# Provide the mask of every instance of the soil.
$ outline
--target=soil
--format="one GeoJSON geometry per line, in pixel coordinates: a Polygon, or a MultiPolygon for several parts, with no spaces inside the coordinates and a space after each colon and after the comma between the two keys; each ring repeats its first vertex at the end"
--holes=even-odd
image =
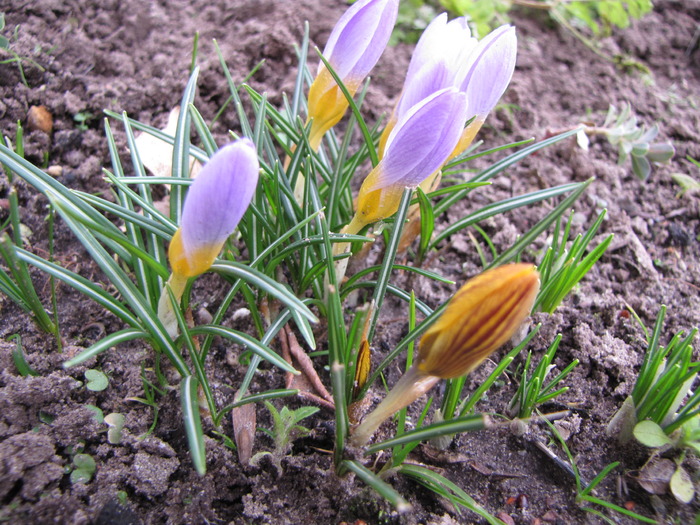
{"type": "MultiPolygon", "coordinates": [[[[595,139],[586,153],[569,139],[520,162],[439,219],[438,229],[484,204],[537,189],[596,177],[575,208],[576,233],[591,224],[603,207],[609,212],[595,243],[614,232],[613,245],[553,315],[534,316],[543,327],[530,347],[539,357],[559,332],[563,336],[555,362],[559,371],[575,358],[581,361],[565,382],[571,389],[548,408],[577,407],[559,423],[584,479],[589,480],[614,460],[621,463],[596,491],[596,496],[666,523],[692,523],[698,503],[682,506],[667,494],[651,496],[634,480],[650,453],[638,444],[620,444],[605,435],[606,424],[631,390],[645,347],[643,332],[627,310],[629,304],[647,326],[652,326],[662,303],[669,307],[663,340],[700,324],[700,201],[697,193],[681,195],[670,174],[700,175],[685,156],[700,159],[700,52],[697,45],[700,4],[695,0],[659,0],[652,13],[600,41],[607,55],[624,54],[648,71],[607,62],[544,15],[523,10],[512,12],[519,39],[518,66],[503,103],[490,117],[480,135],[485,148],[532,137],[541,139],[585,121],[602,124],[609,105],[630,102],[643,125],[660,124],[660,140],[673,142],[677,155],[643,183],[632,174],[629,163],[618,166],[616,150],[603,139],[595,139]]],[[[79,367],[63,370],[62,361],[122,326],[118,320],[65,286],[58,286],[63,351],[8,299],[1,296],[0,407],[0,520],[15,524],[302,523],[476,523],[477,517],[402,477],[389,480],[412,504],[412,512],[401,515],[353,476],[337,478],[332,465],[333,414],[325,408],[302,423],[313,431],[295,443],[291,454],[281,459],[281,470],[265,458],[255,466],[242,466],[220,435],[234,436],[230,420],[217,430],[206,424],[207,474],[198,477],[189,458],[176,387],[156,399],[160,408],[153,432],[145,437],[156,415],[152,408],[134,400],[145,396],[141,374],[155,366],[150,348],[126,343],[79,367]],[[97,424],[88,405],[126,415],[122,443],[109,444],[105,424],[97,424]],[[98,467],[89,483],[72,483],[69,476],[77,451],[93,456],[98,467]],[[12,362],[13,335],[19,333],[28,363],[40,375],[22,378],[12,362]],[[109,387],[100,393],[85,389],[85,369],[97,367],[109,376],[109,387]]],[[[12,50],[22,57],[26,85],[15,62],[0,64],[0,131],[14,141],[18,120],[25,128],[25,154],[33,163],[49,168],[67,187],[107,195],[100,169],[110,166],[102,110],[125,111],[136,120],[162,127],[180,99],[189,74],[194,34],[199,31],[198,65],[202,68],[195,105],[210,122],[230,95],[212,42],[215,38],[237,83],[262,59],[266,60],[249,82],[279,106],[294,86],[296,58],[293,45],[301,40],[304,20],[309,20],[311,42],[322,47],[345,4],[318,0],[163,0],[159,2],[23,0],[0,4],[12,50]],[[31,106],[44,106],[53,117],[53,132],[31,129],[27,121],[31,106]]],[[[533,444],[548,434],[535,424],[520,434],[508,428],[462,434],[443,452],[424,445],[409,460],[431,467],[459,485],[480,504],[509,523],[602,523],[577,505],[574,479],[533,444]]],[[[403,43],[388,49],[376,69],[364,107],[370,123],[389,111],[399,91],[412,46],[403,43]]],[[[460,283],[481,269],[475,243],[488,250],[477,234],[462,232],[426,260],[425,267],[460,283]]],[[[237,361],[241,349],[217,343],[207,368],[221,406],[231,401],[246,368],[237,361]]],[[[506,247],[547,212],[548,205],[495,217],[480,224],[499,250],[506,247]]],[[[18,196],[32,251],[47,255],[46,200],[21,183],[18,196]]],[[[60,220],[56,227],[56,259],[85,277],[100,280],[102,276],[60,220]]],[[[389,301],[374,343],[376,361],[406,333],[406,307],[389,301]]],[[[513,374],[508,374],[476,408],[482,412],[501,413],[518,386],[513,374]]],[[[433,308],[447,299],[457,287],[414,280],[416,295],[433,308]]],[[[195,292],[200,311],[215,308],[216,276],[205,276],[195,292]]],[[[284,387],[283,375],[265,366],[252,386],[254,391],[284,387]]],[[[212,128],[220,144],[229,130],[239,129],[235,111],[228,106],[212,128]]],[[[111,121],[125,166],[130,166],[121,125],[111,121]]],[[[0,182],[0,221],[7,219],[7,178],[0,182]]],[[[36,272],[35,281],[46,304],[50,304],[48,278],[36,272]]],[[[473,389],[495,366],[489,361],[468,379],[473,389]]],[[[258,431],[253,452],[272,450],[272,440],[258,431]]],[[[266,407],[257,405],[258,427],[271,427],[266,407]]],[[[235,328],[249,329],[246,318],[227,321],[235,328]]],[[[369,391],[374,402],[382,397],[381,384],[369,391]]],[[[541,237],[530,255],[535,260],[545,241],[541,237]]],[[[397,366],[386,374],[389,385],[397,380],[397,366]]],[[[696,472],[698,462],[688,457],[685,468],[696,472]]],[[[615,523],[636,522],[616,514],[615,523]]],[[[380,242],[369,259],[381,257],[380,242]]],[[[308,403],[297,399],[289,402],[294,408],[308,403]]],[[[479,158],[472,167],[485,167],[487,161],[479,158]]],[[[547,445],[564,458],[554,442],[547,445]]],[[[390,436],[390,423],[380,433],[390,436]]]]}

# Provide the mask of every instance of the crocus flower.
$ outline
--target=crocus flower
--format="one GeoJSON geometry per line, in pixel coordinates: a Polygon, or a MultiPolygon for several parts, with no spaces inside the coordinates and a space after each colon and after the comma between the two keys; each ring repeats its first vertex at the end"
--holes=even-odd
{"type": "Polygon", "coordinates": [[[343,231],[347,233],[357,233],[366,225],[390,216],[397,211],[403,191],[406,187],[416,187],[432,174],[439,170],[455,147],[461,135],[466,117],[465,95],[454,88],[447,88],[431,95],[412,107],[398,122],[388,138],[385,155],[363,182],[357,200],[357,211],[352,221],[343,231]]]}
{"type": "Polygon", "coordinates": [[[379,152],[382,156],[386,141],[396,122],[416,104],[436,92],[449,87],[462,87],[465,66],[469,62],[469,57],[479,41],[472,37],[465,17],[460,17],[448,22],[446,12],[434,19],[423,32],[412,54],[401,94],[390,119],[381,136],[379,152]]]}
{"type": "MultiPolygon", "coordinates": [[[[244,138],[224,146],[215,153],[201,170],[189,189],[185,200],[180,226],[173,237],[168,252],[172,273],[166,285],[179,302],[189,278],[201,274],[209,269],[220,252],[226,240],[235,229],[253,197],[258,181],[259,165],[255,146],[251,140],[244,138]]],[[[168,294],[164,287],[158,306],[158,317],[171,337],[176,337],[178,330],[177,318],[168,294]]]]}
{"type": "Polygon", "coordinates": [[[188,277],[193,277],[207,270],[221,251],[223,244],[236,227],[247,208],[254,194],[258,179],[259,165],[255,146],[251,140],[243,138],[223,147],[214,154],[191,185],[187,194],[183,209],[181,223],[170,244],[169,257],[173,273],[188,277]]]}
{"type": "Polygon", "coordinates": [[[387,137],[397,120],[415,104],[436,91],[449,87],[455,87],[467,94],[467,118],[474,121],[465,129],[459,146],[452,156],[456,156],[467,148],[508,85],[513,74],[517,49],[517,41],[514,28],[509,25],[499,27],[479,42],[471,36],[466,20],[463,16],[447,23],[447,14],[442,14],[433,20],[424,32],[417,44],[408,69],[402,93],[391,118],[380,139],[380,154],[387,137]]]}
{"type": "MultiPolygon", "coordinates": [[[[345,85],[351,95],[355,94],[366,76],[378,61],[388,42],[398,14],[399,0],[359,0],[344,13],[332,31],[323,53],[325,58],[345,85]]],[[[309,120],[312,120],[309,141],[313,149],[317,150],[324,134],[332,127],[340,121],[348,106],[347,100],[324,64],[320,62],[316,78],[310,88],[308,100],[309,110],[309,120]]]]}
{"type": "Polygon", "coordinates": [[[441,379],[449,379],[463,376],[477,367],[493,352],[511,338],[529,314],[539,290],[539,274],[531,264],[518,263],[503,266],[484,272],[468,281],[453,297],[441,316],[420,339],[418,358],[387,396],[354,432],[353,442],[356,446],[365,444],[383,421],[427,392],[441,379]]]}

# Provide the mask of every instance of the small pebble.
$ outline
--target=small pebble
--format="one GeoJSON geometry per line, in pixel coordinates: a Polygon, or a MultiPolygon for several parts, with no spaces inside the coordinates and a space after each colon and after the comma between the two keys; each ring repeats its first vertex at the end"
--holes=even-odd
{"type": "Polygon", "coordinates": [[[515,522],[511,516],[504,512],[500,512],[496,514],[496,518],[500,519],[504,524],[509,525],[515,525],[515,522]]]}
{"type": "Polygon", "coordinates": [[[53,126],[53,117],[46,107],[42,105],[43,106],[31,106],[28,111],[27,116],[27,125],[30,130],[39,130],[49,134],[51,133],[53,126]]]}
{"type": "Polygon", "coordinates": [[[46,173],[51,176],[54,177],[60,177],[63,173],[63,167],[59,165],[52,165],[47,168],[46,173]]]}

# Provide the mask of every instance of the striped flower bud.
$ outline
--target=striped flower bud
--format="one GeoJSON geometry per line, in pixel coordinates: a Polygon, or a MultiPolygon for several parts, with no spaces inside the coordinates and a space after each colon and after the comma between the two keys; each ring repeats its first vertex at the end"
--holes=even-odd
{"type": "Polygon", "coordinates": [[[259,165],[255,146],[251,140],[243,138],[227,145],[218,150],[205,165],[190,187],[184,203],[180,228],[176,231],[169,248],[169,258],[173,273],[183,277],[192,277],[207,271],[220,252],[226,240],[236,227],[246,210],[254,194],[258,182],[259,165]]]}
{"type": "MultiPolygon", "coordinates": [[[[325,58],[351,94],[354,95],[367,75],[378,61],[388,42],[398,14],[398,0],[359,0],[344,13],[332,31],[323,53],[325,58]]],[[[323,63],[321,62],[315,79],[310,88],[308,100],[309,110],[309,120],[312,120],[309,141],[313,149],[317,150],[325,133],[340,121],[348,106],[347,100],[323,63]]]]}
{"type": "Polygon", "coordinates": [[[516,263],[503,266],[484,272],[468,281],[452,298],[441,316],[428,330],[420,340],[418,356],[415,362],[373,412],[355,429],[352,440],[355,445],[365,445],[383,421],[427,392],[441,379],[451,379],[467,374],[479,365],[493,352],[511,338],[529,314],[539,290],[539,274],[531,264],[516,263]]]}
{"type": "Polygon", "coordinates": [[[484,361],[488,356],[511,338],[529,314],[539,290],[539,274],[531,264],[518,263],[506,265],[484,272],[470,280],[453,296],[445,311],[421,338],[417,366],[424,374],[449,379],[467,374],[484,361]]]}

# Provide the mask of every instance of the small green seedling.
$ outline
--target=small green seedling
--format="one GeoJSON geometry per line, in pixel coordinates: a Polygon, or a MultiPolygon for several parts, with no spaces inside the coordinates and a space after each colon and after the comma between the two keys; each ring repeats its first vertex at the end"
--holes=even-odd
{"type": "Polygon", "coordinates": [[[70,474],[70,481],[74,484],[86,484],[91,480],[96,470],[96,462],[90,455],[82,453],[78,453],[73,458],[72,464],[73,468],[70,474]]]}
{"type": "Polygon", "coordinates": [[[111,413],[104,417],[104,421],[109,427],[108,434],[108,442],[112,444],[120,444],[122,439],[122,432],[125,422],[125,416],[120,413],[111,413]]]}
{"type": "Polygon", "coordinates": [[[633,112],[630,104],[626,103],[619,112],[614,105],[610,106],[604,123],[599,127],[585,127],[578,135],[579,145],[586,150],[588,146],[588,136],[601,135],[606,136],[610,143],[618,148],[618,164],[623,165],[630,157],[633,171],[640,180],[645,181],[649,178],[652,168],[652,163],[663,163],[668,161],[675,155],[675,150],[671,142],[654,142],[659,132],[659,128],[656,123],[647,129],[638,125],[637,117],[633,112]]]}
{"type": "Polygon", "coordinates": [[[264,451],[256,453],[250,460],[250,465],[257,465],[260,460],[263,456],[270,456],[280,476],[282,472],[281,459],[291,452],[292,444],[294,440],[306,436],[310,433],[309,429],[298,424],[302,420],[318,412],[320,408],[314,407],[301,407],[295,410],[290,410],[287,406],[283,406],[282,410],[278,411],[268,400],[264,402],[273,420],[273,426],[271,430],[261,429],[274,440],[274,448],[273,452],[264,451]]]}
{"type": "Polygon", "coordinates": [[[109,381],[107,375],[100,371],[95,369],[89,369],[85,371],[86,387],[89,390],[96,392],[102,391],[106,389],[109,385],[109,381]]]}
{"type": "Polygon", "coordinates": [[[545,384],[546,377],[556,367],[552,362],[562,337],[559,333],[543,356],[536,368],[529,377],[532,352],[528,353],[522,372],[520,384],[516,393],[511,400],[507,411],[511,416],[521,418],[529,418],[537,406],[550,400],[568,391],[568,387],[558,388],[559,383],[580,363],[577,359],[572,362],[551,380],[545,384]]]}
{"type": "MultiPolygon", "coordinates": [[[[21,56],[9,47],[11,42],[9,38],[2,35],[0,35],[0,49],[11,56],[8,59],[0,60],[0,64],[16,63],[20,74],[21,79],[24,85],[28,87],[29,86],[24,73],[23,62],[30,64],[43,72],[45,69],[33,60],[21,56]]],[[[0,33],[4,30],[6,25],[4,12],[0,12],[0,33]]],[[[13,39],[17,41],[17,34],[20,26],[15,26],[13,39]]]]}

